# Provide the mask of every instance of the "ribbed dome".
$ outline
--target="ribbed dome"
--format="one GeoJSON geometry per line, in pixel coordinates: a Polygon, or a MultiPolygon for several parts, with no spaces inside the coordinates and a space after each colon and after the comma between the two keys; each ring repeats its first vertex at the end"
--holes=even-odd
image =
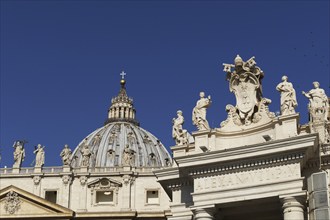
{"type": "MultiPolygon", "coordinates": [[[[87,144],[92,153],[90,160],[90,167],[110,167],[127,165],[124,161],[124,151],[127,146],[133,154],[131,166],[136,167],[150,167],[169,166],[171,163],[171,158],[164,146],[153,134],[132,123],[126,122],[112,122],[96,130],[87,136],[87,144]]],[[[77,147],[73,153],[72,167],[79,167],[82,162],[81,150],[84,144],[84,139],[77,147]]]]}
{"type": "Polygon", "coordinates": [[[126,82],[124,78],[125,73],[122,71],[121,87],[118,95],[111,100],[111,105],[108,111],[108,117],[105,122],[104,126],[94,131],[81,141],[74,151],[72,156],[71,167],[79,167],[86,163],[83,159],[82,151],[86,150],[87,154],[90,155],[88,161],[89,167],[108,167],[121,166],[144,167],[151,167],[170,166],[172,161],[170,156],[161,142],[153,135],[140,127],[138,122],[135,118],[135,110],[133,104],[133,99],[128,97],[125,86],[126,82]]]}

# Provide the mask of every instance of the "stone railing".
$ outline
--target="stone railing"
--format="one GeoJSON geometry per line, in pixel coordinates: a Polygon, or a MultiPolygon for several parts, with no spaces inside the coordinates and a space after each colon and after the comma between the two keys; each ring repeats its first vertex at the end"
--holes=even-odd
{"type": "MultiPolygon", "coordinates": [[[[0,168],[0,174],[29,174],[34,173],[34,167],[21,167],[23,168],[19,168],[19,172],[14,172],[15,168],[0,168]]],[[[45,173],[61,173],[63,171],[63,167],[62,166],[58,166],[56,167],[46,167],[42,168],[42,172],[45,173]]]]}
{"type": "MultiPolygon", "coordinates": [[[[106,173],[117,172],[128,171],[123,167],[95,167],[88,169],[88,172],[95,173],[106,173]]],[[[19,172],[12,171],[16,169],[10,168],[0,168],[0,174],[30,174],[34,173],[35,169],[34,167],[23,167],[19,169],[19,172]]],[[[55,166],[53,167],[43,167],[41,172],[47,174],[55,174],[62,173],[63,171],[63,167],[61,166],[55,166]]],[[[129,170],[136,172],[148,172],[155,170],[162,169],[162,167],[133,167],[129,170]]],[[[72,168],[72,173],[77,173],[81,172],[81,170],[78,166],[77,168],[72,168]]]]}

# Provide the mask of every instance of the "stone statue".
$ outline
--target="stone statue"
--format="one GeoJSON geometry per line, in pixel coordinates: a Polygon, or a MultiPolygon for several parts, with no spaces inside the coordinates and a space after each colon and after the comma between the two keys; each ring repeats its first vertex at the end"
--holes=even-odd
{"type": "Polygon", "coordinates": [[[91,150],[90,150],[88,145],[87,142],[87,138],[86,138],[83,143],[83,145],[80,151],[82,155],[82,162],[81,166],[85,167],[89,167],[90,163],[90,158],[92,154],[91,150]]]}
{"type": "Polygon", "coordinates": [[[308,106],[311,118],[313,122],[318,121],[327,121],[327,119],[329,108],[328,98],[324,90],[320,88],[320,86],[319,82],[313,82],[314,88],[315,89],[312,89],[308,92],[307,93],[303,91],[302,94],[306,96],[309,100],[310,101],[308,106]]]}
{"type": "Polygon", "coordinates": [[[183,129],[182,126],[184,122],[184,118],[181,110],[178,110],[177,113],[177,118],[173,118],[172,121],[173,125],[172,130],[172,136],[176,143],[176,145],[188,145],[189,143],[188,138],[188,134],[187,130],[183,129]]]}
{"type": "Polygon", "coordinates": [[[134,150],[130,149],[128,143],[124,149],[122,158],[123,160],[122,165],[125,166],[132,166],[130,165],[134,164],[135,157],[135,153],[134,150]]]}
{"type": "Polygon", "coordinates": [[[229,121],[233,119],[228,119],[226,123],[222,123],[226,130],[230,131],[233,130],[239,130],[238,126],[242,126],[243,125],[248,126],[252,124],[261,123],[267,123],[272,120],[275,116],[275,114],[269,111],[268,105],[271,103],[271,100],[263,97],[262,90],[262,84],[261,80],[263,79],[264,75],[263,71],[257,66],[256,67],[255,57],[251,57],[250,59],[245,62],[242,59],[238,54],[234,61],[234,65],[232,64],[224,64],[224,70],[227,74],[227,79],[229,83],[230,92],[234,92],[236,99],[236,106],[228,112],[231,116],[228,115],[229,118],[235,118],[239,119],[229,122],[229,121]]]}
{"type": "Polygon", "coordinates": [[[44,165],[45,159],[45,152],[44,150],[45,146],[43,146],[40,144],[38,144],[36,149],[35,149],[33,153],[36,154],[35,163],[35,167],[42,167],[44,165]]]}
{"type": "Polygon", "coordinates": [[[197,127],[199,131],[203,130],[207,130],[210,129],[208,122],[206,119],[206,110],[211,104],[211,97],[205,98],[205,94],[204,92],[200,92],[200,98],[197,102],[195,107],[193,108],[192,117],[193,124],[197,127]]]}
{"type": "Polygon", "coordinates": [[[295,112],[295,107],[297,106],[296,93],[294,88],[293,87],[292,83],[288,82],[288,78],[287,76],[283,76],[282,78],[282,82],[277,85],[276,89],[280,92],[281,92],[281,101],[280,99],[281,106],[281,115],[285,115],[294,114],[295,112]]]}
{"type": "Polygon", "coordinates": [[[67,166],[70,165],[71,160],[70,156],[71,157],[72,152],[68,145],[66,144],[65,144],[63,149],[60,154],[60,155],[62,159],[63,165],[67,166]]]}
{"type": "Polygon", "coordinates": [[[13,167],[15,168],[19,168],[21,165],[22,161],[24,161],[25,156],[24,141],[15,141],[13,147],[14,149],[15,147],[14,153],[13,151],[14,161],[13,167]]]}

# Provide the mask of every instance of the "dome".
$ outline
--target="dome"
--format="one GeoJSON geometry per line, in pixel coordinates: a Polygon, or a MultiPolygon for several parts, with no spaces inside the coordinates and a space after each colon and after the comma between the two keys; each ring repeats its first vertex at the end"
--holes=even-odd
{"type": "Polygon", "coordinates": [[[113,98],[108,113],[108,117],[105,122],[105,125],[91,133],[78,144],[72,155],[71,166],[74,167],[80,167],[83,163],[83,157],[82,152],[84,148],[88,148],[90,153],[88,164],[89,167],[112,167],[121,166],[144,167],[155,167],[170,166],[172,161],[170,156],[163,144],[152,134],[139,126],[138,122],[135,118],[135,110],[133,106],[133,99],[127,96],[125,85],[126,81],[122,78],[120,91],[117,97],[113,98]]]}

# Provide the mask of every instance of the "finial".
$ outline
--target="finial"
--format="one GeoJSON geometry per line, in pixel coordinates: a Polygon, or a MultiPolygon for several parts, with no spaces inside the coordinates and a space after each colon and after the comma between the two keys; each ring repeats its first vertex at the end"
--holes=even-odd
{"type": "Polygon", "coordinates": [[[120,82],[122,86],[124,86],[126,81],[125,80],[125,76],[126,74],[123,70],[120,74],[121,76],[122,77],[120,82]]]}

